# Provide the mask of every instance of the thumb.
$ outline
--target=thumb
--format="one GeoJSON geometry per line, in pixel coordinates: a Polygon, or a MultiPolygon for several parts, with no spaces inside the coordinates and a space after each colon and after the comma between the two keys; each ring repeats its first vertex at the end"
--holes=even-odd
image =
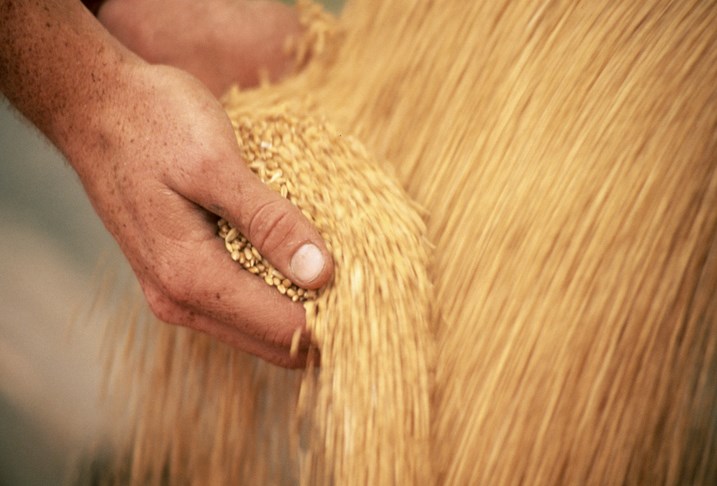
{"type": "Polygon", "coordinates": [[[249,181],[245,181],[241,206],[235,207],[236,211],[230,211],[226,218],[231,223],[235,223],[236,227],[253,244],[264,257],[282,273],[295,283],[305,288],[319,288],[328,282],[333,272],[333,263],[323,240],[315,228],[294,205],[268,188],[255,177],[254,173],[248,173],[249,181]]]}
{"type": "Polygon", "coordinates": [[[241,161],[234,163],[215,164],[211,171],[203,171],[204,178],[193,178],[192,186],[181,192],[195,202],[225,219],[240,231],[274,267],[293,282],[303,288],[315,289],[327,284],[333,273],[333,261],[320,234],[295,206],[262,183],[255,174],[241,161]]]}

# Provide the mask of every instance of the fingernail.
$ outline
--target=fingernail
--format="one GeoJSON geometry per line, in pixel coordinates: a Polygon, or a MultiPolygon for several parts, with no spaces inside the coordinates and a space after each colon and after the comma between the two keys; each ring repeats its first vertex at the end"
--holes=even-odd
{"type": "Polygon", "coordinates": [[[322,253],[316,245],[308,243],[300,247],[293,255],[290,264],[290,269],[294,277],[298,284],[309,284],[320,274],[324,266],[324,258],[322,253]]]}

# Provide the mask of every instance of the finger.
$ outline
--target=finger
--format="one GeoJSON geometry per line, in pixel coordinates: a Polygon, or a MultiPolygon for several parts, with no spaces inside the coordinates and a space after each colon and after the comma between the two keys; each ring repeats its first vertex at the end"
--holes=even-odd
{"type": "Polygon", "coordinates": [[[185,248],[174,255],[175,264],[169,269],[162,271],[155,280],[146,286],[145,292],[155,313],[163,320],[174,323],[187,325],[191,320],[192,315],[202,315],[230,326],[242,333],[273,345],[289,347],[296,329],[305,329],[305,310],[301,304],[295,303],[272,287],[231,260],[220,239],[215,238],[185,248]]]}
{"type": "Polygon", "coordinates": [[[233,261],[224,246],[224,241],[215,235],[215,222],[205,210],[168,189],[154,194],[163,197],[158,204],[164,211],[147,215],[148,228],[143,233],[152,234],[149,252],[146,256],[151,265],[133,264],[151,309],[160,320],[203,330],[243,350],[275,363],[289,363],[285,358],[295,343],[301,353],[305,353],[311,343],[310,334],[306,329],[305,311],[302,305],[295,303],[233,261]]]}
{"type": "MultiPolygon", "coordinates": [[[[220,288],[220,282],[208,287],[206,283],[208,277],[215,283],[219,273],[235,273],[222,271],[214,275],[208,271],[194,271],[197,280],[183,290],[144,282],[143,288],[151,309],[158,318],[166,323],[180,325],[204,332],[238,349],[284,367],[304,367],[311,344],[310,334],[306,329],[303,308],[260,282],[257,278],[243,270],[234,269],[239,273],[232,280],[233,286],[220,288]],[[262,284],[254,289],[254,283],[262,284]]],[[[175,274],[173,282],[182,282],[181,276],[175,274]]],[[[210,268],[203,264],[204,269],[210,268]]]]}
{"type": "MultiPolygon", "coordinates": [[[[183,229],[181,240],[174,239],[178,231],[159,232],[163,243],[155,246],[156,254],[152,273],[143,279],[143,288],[154,313],[163,321],[193,327],[196,319],[207,319],[226,326],[232,330],[231,334],[246,336],[272,347],[278,347],[285,351],[290,349],[298,331],[300,348],[305,350],[310,343],[310,334],[306,331],[305,310],[301,304],[295,303],[234,262],[224,247],[224,242],[215,236],[213,223],[206,220],[207,212],[175,194],[164,201],[165,214],[175,215],[168,218],[180,222],[183,229]]],[[[161,224],[151,225],[156,230],[161,229],[161,224]]],[[[252,352],[248,344],[241,348],[252,352]]]]}
{"type": "MultiPolygon", "coordinates": [[[[293,349],[289,346],[283,346],[273,345],[244,334],[239,333],[234,327],[226,325],[205,316],[198,316],[188,324],[182,324],[216,338],[225,343],[235,348],[281,367],[294,369],[305,367],[310,355],[315,355],[317,349],[304,345],[293,349]]],[[[317,362],[319,356],[313,356],[312,361],[317,362]]]]}
{"type": "Polygon", "coordinates": [[[325,244],[318,232],[296,207],[266,186],[251,172],[238,155],[238,150],[231,150],[227,158],[202,171],[202,178],[187,178],[176,185],[175,190],[210,211],[226,219],[242,233],[270,263],[297,285],[311,290],[327,284],[333,274],[333,263],[325,244]]]}

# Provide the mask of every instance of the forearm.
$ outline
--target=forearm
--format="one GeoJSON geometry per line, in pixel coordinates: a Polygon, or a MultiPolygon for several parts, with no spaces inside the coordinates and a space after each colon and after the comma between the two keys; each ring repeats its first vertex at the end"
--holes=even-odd
{"type": "Polygon", "coordinates": [[[77,141],[84,137],[87,143],[97,143],[97,126],[102,106],[112,102],[114,89],[122,80],[121,72],[129,62],[140,62],[107,33],[88,11],[77,0],[0,0],[0,91],[72,161],[77,141]]]}

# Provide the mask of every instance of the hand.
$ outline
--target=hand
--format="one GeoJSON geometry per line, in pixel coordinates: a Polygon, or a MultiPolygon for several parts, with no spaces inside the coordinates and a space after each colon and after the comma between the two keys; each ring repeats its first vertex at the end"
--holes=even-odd
{"type": "Polygon", "coordinates": [[[98,18],[109,31],[128,48],[150,63],[170,65],[185,70],[199,79],[218,97],[237,81],[243,88],[257,84],[260,70],[264,68],[272,81],[291,71],[293,64],[283,48],[287,37],[298,35],[300,29],[297,15],[295,10],[276,1],[218,0],[107,0],[99,11],[98,18]]]}
{"type": "Polygon", "coordinates": [[[305,325],[304,310],[232,261],[216,233],[216,213],[237,227],[279,271],[305,288],[318,288],[330,279],[333,269],[331,259],[318,233],[294,206],[265,187],[244,164],[240,157],[231,125],[216,99],[191,76],[172,68],[135,63],[125,68],[101,107],[93,115],[98,134],[76,142],[66,151],[100,217],[118,242],[136,274],[152,310],[162,321],[188,326],[220,338],[234,346],[282,366],[301,366],[306,358],[308,335],[303,335],[299,357],[290,359],[289,348],[295,330],[305,325]],[[309,260],[292,261],[292,254],[306,245],[313,251],[309,260]]]}

